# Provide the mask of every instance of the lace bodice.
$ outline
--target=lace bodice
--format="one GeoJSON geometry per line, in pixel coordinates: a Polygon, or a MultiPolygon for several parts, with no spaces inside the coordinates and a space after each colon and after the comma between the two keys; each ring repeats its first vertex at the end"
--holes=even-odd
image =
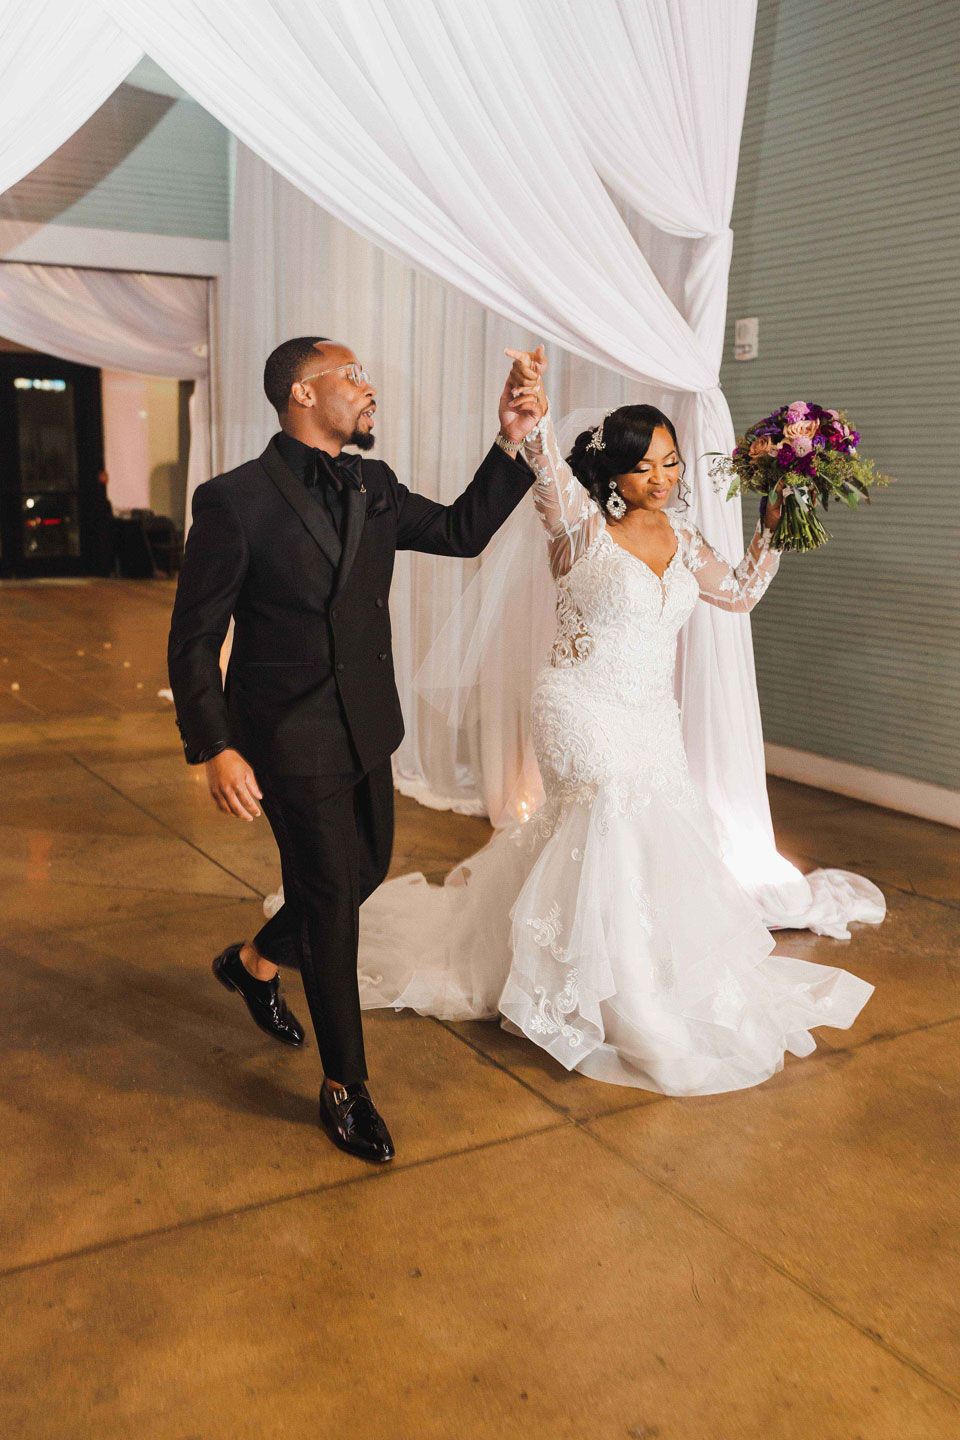
{"type": "Polygon", "coordinates": [[[771,548],[771,531],[759,525],[742,561],[734,568],[680,511],[664,511],[677,537],[677,548],[662,576],[613,539],[601,511],[561,457],[549,411],[524,443],[523,454],[535,471],[534,502],[548,535],[551,570],[558,585],[557,630],[551,661],[555,667],[586,666],[598,697],[645,708],[672,700],[676,634],[700,598],[725,610],[747,612],[759,601],[779,566],[779,553],[771,548]]]}

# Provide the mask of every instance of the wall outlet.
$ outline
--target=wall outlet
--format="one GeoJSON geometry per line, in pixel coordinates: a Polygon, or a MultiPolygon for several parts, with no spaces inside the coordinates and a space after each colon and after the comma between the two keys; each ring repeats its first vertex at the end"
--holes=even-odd
{"type": "Polygon", "coordinates": [[[734,359],[740,361],[756,359],[759,354],[759,326],[758,317],[749,317],[735,320],[734,353],[734,359]]]}

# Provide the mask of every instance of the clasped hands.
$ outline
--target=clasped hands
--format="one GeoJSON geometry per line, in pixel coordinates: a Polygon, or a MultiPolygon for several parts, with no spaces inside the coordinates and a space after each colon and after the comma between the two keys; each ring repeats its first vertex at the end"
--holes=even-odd
{"type": "Polygon", "coordinates": [[[501,435],[513,442],[522,441],[546,411],[547,401],[542,382],[542,377],[547,365],[543,344],[532,352],[509,349],[505,353],[513,363],[500,399],[499,412],[501,435]]]}

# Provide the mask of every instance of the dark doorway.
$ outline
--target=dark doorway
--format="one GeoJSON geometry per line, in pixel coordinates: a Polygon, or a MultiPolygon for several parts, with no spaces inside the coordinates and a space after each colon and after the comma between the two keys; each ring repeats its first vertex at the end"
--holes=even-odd
{"type": "Polygon", "coordinates": [[[100,476],[103,469],[103,448],[100,370],[33,353],[0,353],[0,573],[18,577],[93,574],[103,570],[104,537],[110,530],[110,513],[100,476]]]}

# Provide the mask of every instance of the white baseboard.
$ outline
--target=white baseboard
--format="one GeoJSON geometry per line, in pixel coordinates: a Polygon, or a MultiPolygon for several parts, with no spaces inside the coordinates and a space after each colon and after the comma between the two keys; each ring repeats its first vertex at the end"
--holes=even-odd
{"type": "Polygon", "coordinates": [[[38,224],[3,219],[0,223],[0,260],[105,269],[113,269],[205,277],[216,277],[226,272],[229,253],[229,242],[55,224],[38,224]]]}
{"type": "Polygon", "coordinates": [[[960,793],[920,781],[783,746],[767,743],[765,747],[767,773],[938,822],[960,828],[960,793]]]}

